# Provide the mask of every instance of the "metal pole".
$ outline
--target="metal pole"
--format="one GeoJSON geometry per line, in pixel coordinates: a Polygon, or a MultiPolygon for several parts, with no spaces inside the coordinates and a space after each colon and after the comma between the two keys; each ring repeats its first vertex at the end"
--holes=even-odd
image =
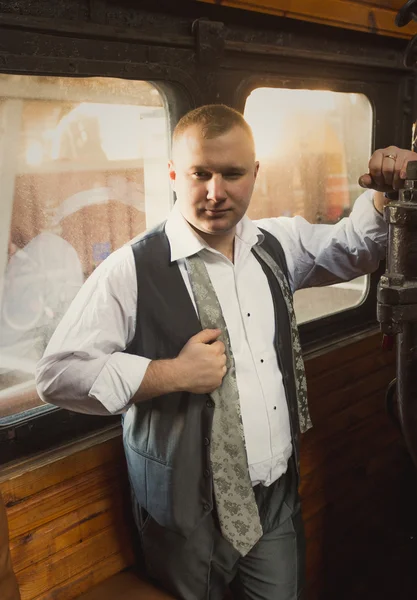
{"type": "Polygon", "coordinates": [[[396,336],[397,348],[397,397],[400,425],[409,451],[417,468],[417,161],[410,161],[407,166],[407,173],[404,191],[400,190],[399,199],[388,204],[385,208],[385,218],[389,225],[386,272],[381,278],[378,288],[378,300],[377,313],[382,332],[389,336],[396,336]]]}

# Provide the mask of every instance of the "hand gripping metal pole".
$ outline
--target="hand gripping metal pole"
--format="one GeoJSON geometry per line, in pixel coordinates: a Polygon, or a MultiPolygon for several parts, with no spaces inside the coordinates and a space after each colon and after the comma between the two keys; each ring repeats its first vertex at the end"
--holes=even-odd
{"type": "Polygon", "coordinates": [[[408,162],[405,188],[400,192],[398,201],[390,202],[385,208],[385,218],[389,226],[386,271],[379,282],[377,296],[378,301],[377,314],[383,334],[396,337],[397,369],[397,400],[400,424],[409,451],[417,468],[417,161],[408,162]]]}

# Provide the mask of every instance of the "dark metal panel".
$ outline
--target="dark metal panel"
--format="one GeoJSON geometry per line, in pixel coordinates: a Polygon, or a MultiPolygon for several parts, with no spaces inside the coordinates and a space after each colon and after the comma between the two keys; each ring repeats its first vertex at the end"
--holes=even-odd
{"type": "Polygon", "coordinates": [[[36,31],[42,33],[51,33],[57,36],[73,36],[78,39],[109,40],[139,43],[137,42],[176,47],[193,47],[193,40],[191,34],[191,20],[188,24],[187,31],[179,34],[175,28],[165,28],[165,21],[161,21],[164,27],[156,28],[145,24],[140,27],[129,25],[118,26],[94,23],[82,20],[74,22],[62,19],[53,20],[43,17],[24,17],[15,15],[3,14],[0,10],[0,26],[7,30],[13,30],[36,31]]]}
{"type": "Polygon", "coordinates": [[[52,2],[48,0],[1,0],[0,5],[0,13],[16,15],[23,18],[28,16],[32,17],[41,16],[51,19],[65,19],[77,21],[88,19],[89,13],[89,0],[59,0],[52,2]]]}
{"type": "MultiPolygon", "coordinates": [[[[246,60],[248,56],[255,55],[308,59],[313,58],[331,62],[369,65],[392,68],[402,68],[402,56],[406,45],[404,41],[351,32],[336,33],[331,27],[323,27],[312,25],[307,29],[297,26],[290,29],[287,22],[271,17],[261,30],[249,24],[244,27],[230,23],[214,22],[199,18],[193,32],[197,37],[197,54],[204,59],[204,47],[210,47],[212,55],[216,55],[218,42],[228,54],[240,54],[246,60]],[[208,46],[204,38],[211,35],[208,46]],[[204,24],[205,30],[201,39],[200,35],[204,24]],[[217,28],[221,35],[214,33],[217,28]]],[[[97,40],[115,40],[161,46],[193,48],[195,43],[192,31],[193,17],[172,16],[165,14],[154,14],[138,9],[130,12],[127,19],[124,6],[113,8],[112,18],[101,17],[101,24],[80,17],[78,21],[65,19],[61,17],[52,18],[39,12],[30,17],[2,12],[0,7],[0,25],[7,35],[7,30],[20,29],[27,31],[49,32],[55,35],[97,40]]],[[[25,0],[20,0],[18,6],[23,8],[28,4],[25,0]]],[[[108,11],[108,5],[101,3],[108,11]]]]}

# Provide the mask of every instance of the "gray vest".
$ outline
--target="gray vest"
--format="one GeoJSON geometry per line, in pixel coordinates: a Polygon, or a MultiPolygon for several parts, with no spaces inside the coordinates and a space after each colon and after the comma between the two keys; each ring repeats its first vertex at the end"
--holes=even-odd
{"type": "MultiPolygon", "coordinates": [[[[210,441],[214,404],[208,394],[173,393],[131,406],[124,418],[124,444],[131,485],[138,504],[144,509],[162,526],[187,536],[213,507],[213,489],[210,471],[210,441]]],[[[176,357],[190,337],[201,331],[201,326],[177,264],[170,262],[170,246],[162,223],[132,245],[136,268],[138,288],[137,323],[135,335],[126,352],[156,360],[176,357]]],[[[292,365],[291,332],[287,308],[277,281],[270,268],[256,256],[268,280],[275,309],[275,347],[286,393],[296,460],[298,466],[299,428],[296,391],[292,365]]],[[[284,253],[280,244],[269,232],[262,231],[265,237],[262,246],[287,275],[287,269],[284,253]]]]}

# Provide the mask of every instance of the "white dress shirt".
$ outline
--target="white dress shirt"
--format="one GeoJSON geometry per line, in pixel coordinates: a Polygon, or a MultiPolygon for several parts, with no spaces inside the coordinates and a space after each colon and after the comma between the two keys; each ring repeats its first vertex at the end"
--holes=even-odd
{"type": "MultiPolygon", "coordinates": [[[[205,243],[187,223],[175,205],[166,222],[166,232],[170,245],[172,261],[177,261],[187,289],[195,307],[184,259],[200,251],[219,300],[228,329],[235,363],[251,481],[268,485],[285,472],[292,450],[289,417],[283,384],[273,343],[275,327],[274,309],[267,278],[250,249],[264,237],[256,225],[272,233],[281,242],[287,261],[290,283],[293,290],[350,279],[374,271],[384,254],[387,226],[372,204],[373,193],[367,190],[356,202],[351,215],[335,225],[312,225],[300,217],[263,219],[255,223],[245,216],[237,226],[234,263],[205,243]]],[[[129,407],[132,398],[140,386],[149,362],[148,358],[122,353],[134,336],[138,295],[147,291],[137,290],[134,257],[129,244],[116,251],[99,266],[85,283],[53,335],[37,370],[38,392],[43,400],[78,412],[99,414],[122,413],[129,407]]]]}

